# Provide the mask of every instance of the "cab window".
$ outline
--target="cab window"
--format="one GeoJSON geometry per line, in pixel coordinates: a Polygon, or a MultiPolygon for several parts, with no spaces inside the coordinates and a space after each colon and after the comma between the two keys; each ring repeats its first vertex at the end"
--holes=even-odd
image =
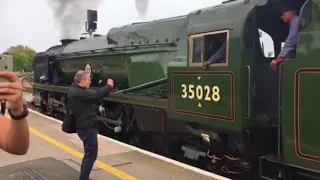
{"type": "Polygon", "coordinates": [[[192,35],[189,38],[189,65],[198,67],[202,66],[204,62],[208,63],[208,65],[213,66],[227,66],[228,62],[228,57],[229,37],[229,33],[228,29],[223,31],[211,32],[207,33],[192,35]]]}
{"type": "MultiPolygon", "coordinates": [[[[263,53],[266,58],[274,58],[275,56],[275,51],[273,38],[267,33],[264,31],[260,29],[258,29],[259,32],[259,36],[260,46],[263,53]]],[[[283,48],[283,44],[282,42],[282,46],[283,48]]]]}
{"type": "MultiPolygon", "coordinates": [[[[265,59],[270,60],[278,56],[281,51],[283,47],[289,31],[289,25],[284,23],[281,19],[279,13],[270,14],[270,12],[277,12],[277,9],[273,9],[273,6],[266,5],[266,7],[262,7],[258,8],[258,26],[260,46],[265,59]],[[268,11],[265,10],[267,6],[268,11]]],[[[293,7],[296,11],[300,21],[300,28],[299,32],[303,30],[311,21],[312,11],[312,7],[313,0],[297,0],[293,7]]],[[[284,6],[278,5],[281,7],[286,7],[284,6]]]]}

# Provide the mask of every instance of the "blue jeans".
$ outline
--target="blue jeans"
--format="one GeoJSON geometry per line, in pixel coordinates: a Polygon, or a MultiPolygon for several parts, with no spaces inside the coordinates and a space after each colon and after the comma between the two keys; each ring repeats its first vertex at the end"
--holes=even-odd
{"type": "Polygon", "coordinates": [[[98,138],[97,140],[98,133],[98,129],[94,128],[85,128],[81,129],[77,129],[77,133],[80,138],[83,142],[84,148],[84,156],[82,160],[81,169],[79,180],[89,180],[89,177],[95,161],[96,161],[98,153],[98,138]]]}

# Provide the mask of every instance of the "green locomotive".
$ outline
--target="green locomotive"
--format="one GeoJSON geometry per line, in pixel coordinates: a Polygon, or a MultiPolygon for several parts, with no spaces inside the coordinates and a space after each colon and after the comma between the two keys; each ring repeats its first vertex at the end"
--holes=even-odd
{"type": "Polygon", "coordinates": [[[187,15],[178,17],[128,25],[111,29],[106,35],[85,39],[63,39],[62,44],[50,48],[46,52],[38,53],[34,61],[34,90],[36,107],[42,112],[60,118],[70,117],[66,95],[70,84],[76,71],[85,69],[91,73],[93,87],[99,87],[109,78],[114,79],[116,88],[112,94],[102,100],[99,108],[101,115],[101,132],[109,135],[114,134],[132,144],[139,144],[146,141],[154,152],[168,156],[174,154],[174,158],[196,161],[202,168],[230,178],[255,179],[320,179],[320,143],[316,139],[318,124],[316,118],[320,100],[315,89],[320,83],[320,64],[317,60],[320,44],[320,0],[234,0],[216,6],[194,11],[187,15]],[[283,43],[288,35],[288,25],[283,23],[280,17],[281,9],[290,4],[298,11],[301,22],[296,59],[284,62],[276,71],[270,69],[270,63],[280,51],[283,43]],[[224,42],[226,46],[225,59],[221,62],[210,65],[207,69],[203,68],[203,62],[207,60],[221,47],[224,42]]]}

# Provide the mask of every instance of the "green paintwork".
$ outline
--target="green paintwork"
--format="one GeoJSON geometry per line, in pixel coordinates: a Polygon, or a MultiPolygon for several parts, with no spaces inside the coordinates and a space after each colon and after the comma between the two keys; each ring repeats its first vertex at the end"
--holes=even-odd
{"type": "MultiPolygon", "coordinates": [[[[169,117],[176,119],[180,119],[202,123],[218,127],[235,130],[236,131],[241,131],[243,124],[245,124],[245,118],[238,120],[236,115],[241,116],[246,116],[246,106],[241,106],[241,100],[245,101],[247,97],[240,95],[241,91],[237,91],[236,87],[239,86],[239,81],[234,71],[203,71],[203,69],[177,68],[169,68],[170,77],[169,90],[170,92],[168,101],[169,105],[168,113],[169,117]],[[220,102],[215,103],[214,101],[206,102],[205,100],[199,101],[196,96],[192,99],[186,98],[182,98],[183,92],[182,84],[191,85],[189,84],[198,85],[202,85],[203,90],[205,85],[208,85],[209,87],[218,86],[220,90],[220,95],[221,97],[220,102]],[[198,102],[201,102],[202,107],[198,107],[198,102]]],[[[220,68],[224,70],[228,68],[220,68]]],[[[196,86],[194,89],[196,94],[196,86]]],[[[205,94],[203,94],[203,98],[205,98],[205,94]]],[[[240,71],[241,69],[235,70],[240,71]]]]}
{"type": "Polygon", "coordinates": [[[205,71],[201,72],[197,71],[191,71],[185,68],[185,72],[180,68],[178,72],[175,67],[175,72],[170,72],[170,92],[174,92],[169,95],[170,110],[169,115],[170,117],[182,119],[190,121],[195,121],[210,124],[220,124],[224,126],[230,126],[230,128],[234,127],[235,115],[235,85],[234,87],[235,78],[234,73],[230,71],[226,71],[218,72],[220,71],[211,72],[205,71]],[[213,93],[211,89],[215,86],[219,87],[220,100],[218,102],[214,102],[212,98],[213,93]],[[183,98],[185,87],[181,86],[186,84],[186,91],[187,97],[183,98]],[[209,95],[205,86],[210,87],[209,95]],[[190,85],[194,85],[194,88],[191,88],[190,85]],[[210,101],[205,99],[209,97],[210,101]],[[201,89],[202,91],[202,98],[201,95],[201,89]],[[196,90],[198,85],[198,91],[196,90]]]}
{"type": "Polygon", "coordinates": [[[176,17],[139,23],[134,23],[129,25],[125,25],[121,27],[116,27],[111,29],[107,34],[109,47],[115,48],[120,47],[148,46],[152,45],[172,43],[182,43],[186,38],[185,34],[187,25],[187,16],[180,16],[176,17]]]}
{"type": "Polygon", "coordinates": [[[320,14],[316,13],[316,7],[320,8],[320,1],[314,1],[314,5],[312,12],[311,23],[299,32],[299,44],[297,48],[297,58],[294,60],[288,61],[283,64],[282,93],[283,110],[282,113],[283,140],[284,156],[285,163],[303,167],[320,171],[320,144],[318,135],[320,124],[318,117],[320,106],[320,98],[319,94],[320,80],[320,63],[319,59],[320,37],[320,22],[315,20],[320,18],[320,14]]]}
{"type": "Polygon", "coordinates": [[[115,62],[115,58],[109,57],[107,58],[111,61],[104,61],[107,57],[85,57],[85,58],[63,59],[60,60],[60,65],[62,73],[64,78],[72,80],[76,71],[80,69],[84,70],[86,65],[87,64],[91,64],[92,68],[92,72],[102,72],[104,77],[112,77],[117,83],[122,85],[126,87],[128,86],[127,77],[125,70],[123,59],[119,59],[115,62]],[[112,70],[108,70],[109,67],[112,70]]]}
{"type": "Polygon", "coordinates": [[[147,83],[142,84],[137,86],[131,87],[133,88],[128,88],[124,90],[117,91],[116,93],[127,93],[140,91],[140,92],[146,89],[149,90],[149,88],[156,87],[160,86],[161,87],[165,84],[167,83],[167,78],[163,78],[155,81],[151,81],[147,83]]]}
{"type": "MultiPolygon", "coordinates": [[[[95,72],[102,72],[103,79],[111,78],[115,80],[115,85],[119,90],[133,87],[153,81],[161,79],[166,77],[168,64],[175,61],[179,62],[184,60],[178,54],[186,55],[186,44],[187,16],[183,16],[161,20],[157,20],[144,23],[135,23],[121,27],[112,28],[106,36],[80,41],[69,43],[63,53],[67,54],[71,54],[81,49],[81,52],[92,51],[89,53],[84,53],[81,55],[75,55],[73,60],[67,59],[62,61],[63,70],[68,79],[72,79],[76,70],[83,69],[88,62],[92,63],[95,72]],[[87,58],[79,62],[79,56],[92,56],[87,58]]],[[[98,82],[100,79],[96,79],[98,82]]]]}
{"type": "Polygon", "coordinates": [[[247,126],[251,124],[250,111],[248,105],[248,73],[249,69],[244,65],[241,57],[245,55],[241,53],[244,50],[239,48],[239,44],[241,44],[241,40],[243,24],[243,20],[256,4],[255,0],[247,4],[242,1],[236,1],[207,8],[200,11],[195,11],[189,14],[189,18],[188,35],[230,29],[229,50],[229,63],[227,67],[213,67],[206,70],[201,68],[179,67],[169,67],[168,72],[170,76],[169,90],[170,92],[168,101],[169,105],[168,114],[171,118],[197,122],[217,127],[240,132],[247,126]],[[205,103],[200,109],[197,105],[198,99],[181,99],[182,91],[181,84],[207,84],[210,86],[218,85],[221,89],[222,99],[220,103],[205,103]],[[204,78],[199,83],[198,74],[218,74],[223,72],[229,74],[222,76],[212,76],[204,78]],[[176,72],[188,74],[184,78],[181,76],[176,79],[172,77],[176,72]],[[174,104],[178,107],[184,108],[188,113],[174,109],[174,104]],[[234,95],[230,97],[230,89],[234,89],[234,95]],[[211,115],[204,116],[204,112],[211,115]],[[234,103],[233,108],[230,104],[234,103]],[[175,80],[174,85],[171,83],[175,80]]]}
{"type": "MultiPolygon", "coordinates": [[[[94,82],[98,82],[100,79],[105,80],[109,78],[115,79],[114,80],[118,89],[124,89],[135,86],[152,81],[160,79],[166,77],[164,69],[166,69],[166,64],[163,64],[163,58],[169,56],[174,56],[174,54],[169,51],[174,51],[174,47],[167,51],[165,48],[161,49],[156,52],[153,50],[150,52],[146,52],[138,54],[116,55],[109,54],[99,57],[95,57],[93,53],[90,57],[77,57],[70,59],[60,59],[60,65],[63,76],[67,79],[72,80],[76,71],[80,69],[85,69],[86,64],[90,64],[92,68],[93,73],[101,74],[102,78],[92,76],[94,82]]],[[[171,60],[172,58],[166,58],[171,60]]]]}
{"type": "Polygon", "coordinates": [[[198,73],[194,74],[188,73],[172,73],[171,78],[172,80],[173,94],[172,98],[173,102],[173,108],[175,112],[185,113],[190,114],[198,113],[198,115],[204,116],[212,118],[218,118],[225,119],[225,121],[233,121],[234,119],[234,90],[233,81],[234,83],[234,76],[232,72],[225,72],[203,73],[198,73]],[[181,85],[180,89],[176,84],[181,85]]]}

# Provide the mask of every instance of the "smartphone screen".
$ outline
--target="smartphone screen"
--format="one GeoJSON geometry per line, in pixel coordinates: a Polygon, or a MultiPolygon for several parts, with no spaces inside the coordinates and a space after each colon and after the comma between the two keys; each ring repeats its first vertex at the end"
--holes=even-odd
{"type": "MultiPolygon", "coordinates": [[[[11,71],[12,73],[13,69],[13,57],[10,55],[0,55],[0,71],[11,71]]],[[[0,82],[9,82],[9,80],[7,78],[3,77],[0,76],[0,82]]]]}

